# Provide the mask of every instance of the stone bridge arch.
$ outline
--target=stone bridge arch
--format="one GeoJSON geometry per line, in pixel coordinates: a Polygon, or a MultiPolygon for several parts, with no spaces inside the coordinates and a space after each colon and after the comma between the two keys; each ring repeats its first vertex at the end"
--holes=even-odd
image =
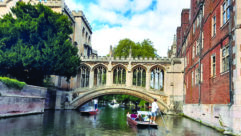
{"type": "Polygon", "coordinates": [[[73,109],[77,109],[80,106],[94,98],[105,95],[114,94],[125,94],[134,96],[142,99],[150,103],[152,103],[155,97],[157,100],[157,102],[160,109],[164,111],[169,110],[169,108],[167,102],[167,96],[163,94],[158,93],[158,94],[148,92],[138,88],[117,87],[112,87],[108,88],[104,87],[103,88],[99,88],[93,89],[84,93],[79,92],[75,92],[75,93],[79,93],[77,97],[70,103],[70,105],[73,109]]]}

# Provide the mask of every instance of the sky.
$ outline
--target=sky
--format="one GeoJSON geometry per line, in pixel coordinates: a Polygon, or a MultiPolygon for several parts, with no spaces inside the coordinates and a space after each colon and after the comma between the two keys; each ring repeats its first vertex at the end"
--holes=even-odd
{"type": "Polygon", "coordinates": [[[167,56],[168,47],[172,46],[174,34],[176,33],[177,26],[180,26],[181,18],[181,12],[183,8],[190,8],[190,0],[65,0],[65,2],[71,10],[82,10],[91,26],[93,31],[91,40],[93,49],[97,50],[99,56],[105,56],[109,53],[110,45],[115,47],[121,39],[128,38],[135,42],[141,42],[145,39],[150,39],[153,43],[155,49],[157,49],[157,54],[160,56],[167,56]]]}

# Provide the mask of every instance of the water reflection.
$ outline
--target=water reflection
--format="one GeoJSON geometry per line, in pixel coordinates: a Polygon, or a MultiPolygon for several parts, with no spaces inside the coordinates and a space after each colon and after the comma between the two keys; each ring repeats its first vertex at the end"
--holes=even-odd
{"type": "Polygon", "coordinates": [[[132,128],[127,125],[126,116],[127,110],[120,108],[115,109],[107,108],[102,108],[98,115],[90,116],[82,116],[79,112],[75,111],[47,111],[43,114],[4,119],[0,119],[0,136],[114,136],[161,136],[159,135],[168,136],[199,136],[203,135],[212,136],[219,136],[222,135],[214,130],[199,124],[186,118],[171,116],[164,116],[164,120],[166,121],[167,129],[165,128],[161,118],[157,118],[157,122],[159,125],[158,129],[149,128],[143,129],[132,128]]]}

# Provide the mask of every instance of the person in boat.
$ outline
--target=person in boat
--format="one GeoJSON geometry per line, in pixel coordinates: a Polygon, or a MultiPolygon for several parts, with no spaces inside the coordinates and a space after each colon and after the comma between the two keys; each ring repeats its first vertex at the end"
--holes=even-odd
{"type": "Polygon", "coordinates": [[[157,102],[156,104],[157,99],[154,99],[154,102],[152,104],[151,109],[152,107],[151,112],[151,117],[150,121],[153,123],[155,123],[157,113],[158,107],[157,102]]]}
{"type": "Polygon", "coordinates": [[[96,99],[92,100],[94,101],[95,110],[97,110],[98,106],[98,100],[96,99]]]}

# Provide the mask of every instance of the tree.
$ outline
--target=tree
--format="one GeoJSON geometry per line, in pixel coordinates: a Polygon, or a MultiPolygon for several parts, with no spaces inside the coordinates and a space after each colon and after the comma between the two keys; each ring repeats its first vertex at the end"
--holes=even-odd
{"type": "Polygon", "coordinates": [[[114,56],[116,57],[125,56],[123,57],[128,57],[131,48],[132,53],[131,51],[133,57],[155,57],[157,56],[155,52],[156,52],[156,50],[153,46],[153,43],[148,39],[143,40],[143,42],[139,43],[140,42],[136,43],[129,39],[123,39],[122,41],[121,39],[116,47],[114,47],[114,56]]]}
{"type": "Polygon", "coordinates": [[[17,2],[16,7],[13,7],[11,10],[15,17],[10,13],[5,15],[0,21],[0,75],[5,75],[16,78],[20,80],[24,81],[29,84],[38,85],[42,84],[44,78],[50,75],[58,75],[67,77],[67,79],[77,74],[77,69],[80,63],[80,59],[77,54],[78,53],[78,49],[72,45],[69,35],[73,32],[71,25],[71,23],[68,19],[68,17],[59,13],[53,12],[50,8],[40,4],[34,6],[29,3],[17,2]]]}

